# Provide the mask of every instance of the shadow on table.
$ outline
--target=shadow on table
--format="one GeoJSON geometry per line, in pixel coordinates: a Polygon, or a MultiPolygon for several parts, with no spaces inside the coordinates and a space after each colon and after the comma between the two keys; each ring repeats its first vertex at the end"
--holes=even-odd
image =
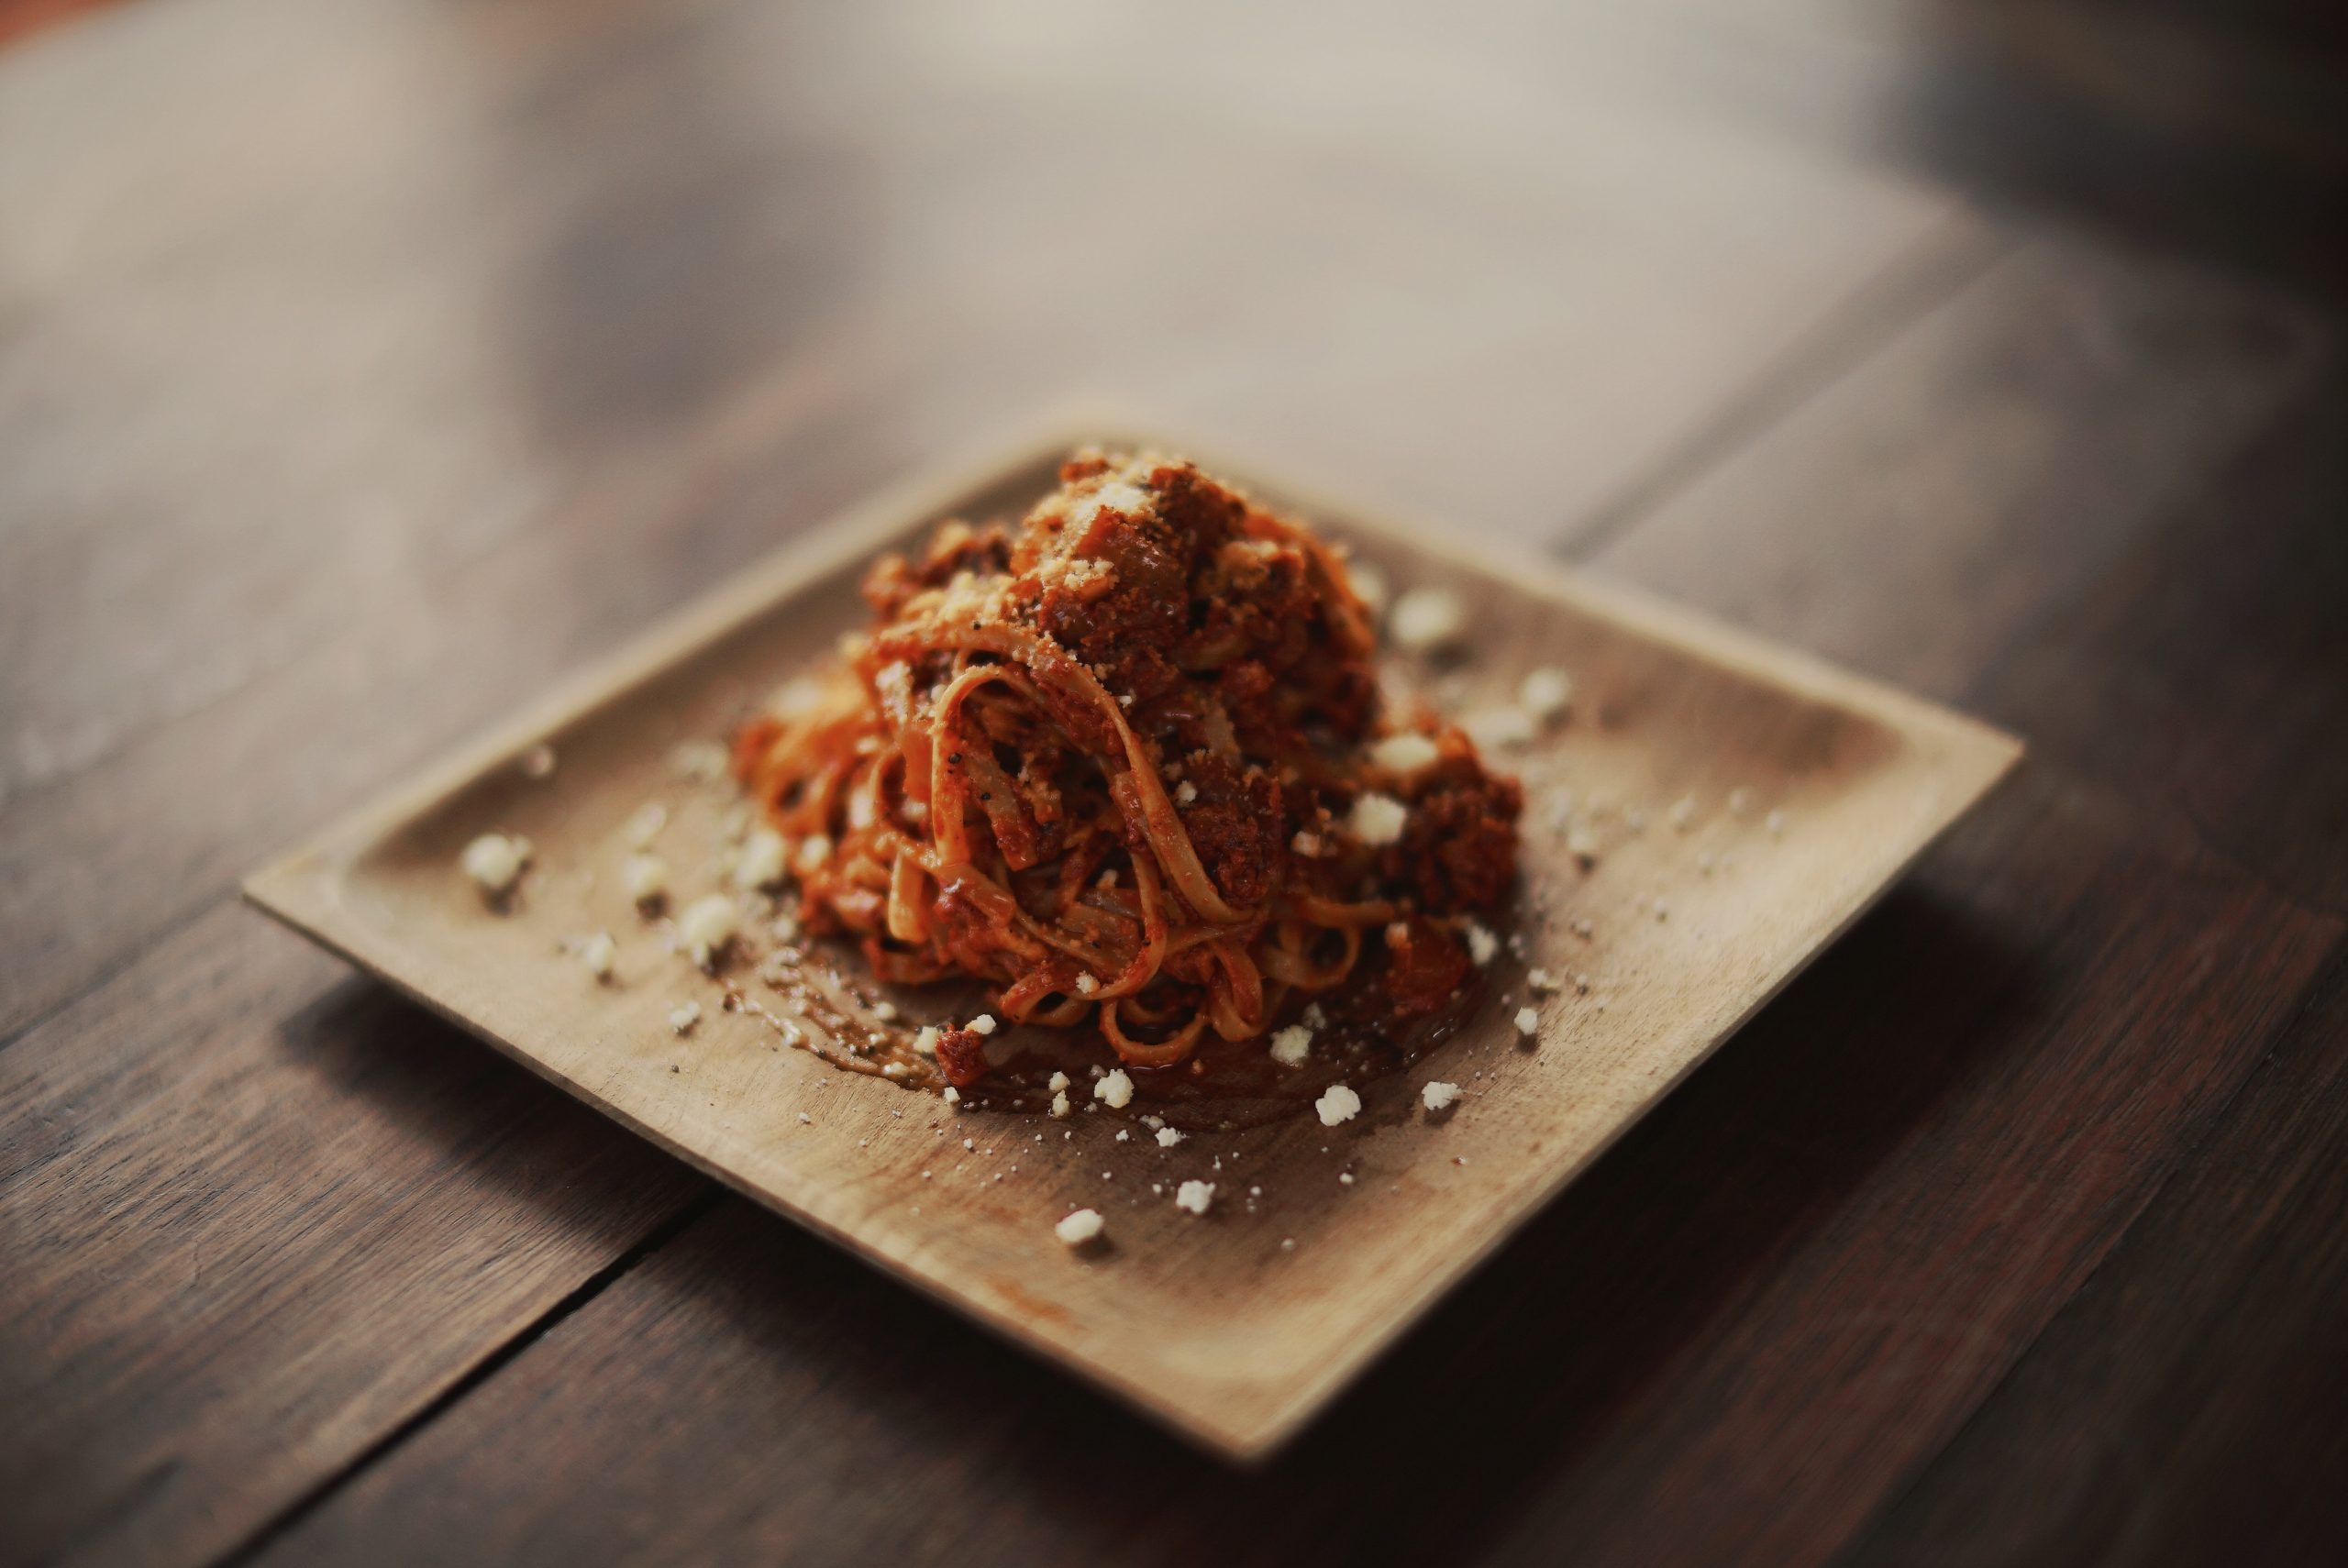
{"type": "Polygon", "coordinates": [[[1154,1540],[1148,1558],[1280,1562],[1298,1552],[1433,1561],[1471,1557],[1479,1540],[1504,1534],[1527,1492],[1611,1442],[1636,1440],[1643,1399],[1688,1350],[1736,1315],[1943,1097],[2040,1010],[2040,988],[2023,960],[1924,892],[1901,889],[1534,1220],[1286,1451],[1258,1471],[1232,1470],[744,1202],[714,1219],[746,1257],[787,1260],[691,1273],[703,1307],[789,1360],[810,1353],[809,1325],[779,1320],[807,1308],[818,1313],[827,1375],[854,1384],[850,1399],[921,1449],[963,1441],[980,1491],[1022,1496],[1029,1507],[999,1507],[969,1561],[1020,1561],[1023,1521],[1046,1520],[1055,1538],[1092,1528],[1102,1509],[1057,1510],[1052,1500],[1097,1489],[1120,1496],[1121,1529],[1154,1540]]]}

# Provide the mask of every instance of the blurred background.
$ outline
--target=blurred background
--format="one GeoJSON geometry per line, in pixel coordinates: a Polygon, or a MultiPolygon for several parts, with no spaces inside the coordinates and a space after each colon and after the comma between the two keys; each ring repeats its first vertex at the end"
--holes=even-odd
{"type": "Polygon", "coordinates": [[[2348,1213],[2348,979],[2336,957],[2348,911],[2348,391],[2339,354],[2348,231],[2348,9],[2282,0],[1556,0],[1543,4],[1078,4],[1064,0],[0,0],[0,1562],[432,1560],[668,1550],[681,1509],[712,1551],[915,1562],[1423,1560],[2063,1562],[2291,1539],[2265,1561],[2341,1561],[2348,1213]],[[232,904],[240,874],[869,490],[1076,402],[1161,420],[1494,543],[1548,552],[1975,711],[2030,738],[2027,773],[1265,1476],[1228,1474],[705,1181],[232,904]]]}
{"type": "Polygon", "coordinates": [[[0,559],[23,595],[0,629],[6,791],[55,778],[325,639],[494,621],[501,647],[545,670],[721,573],[876,480],[1069,398],[1098,397],[1275,451],[1378,495],[1537,546],[1621,517],[1994,265],[2015,209],[2326,286],[2342,258],[2340,19],[2329,9],[2000,1],[1712,0],[1461,6],[1091,5],[1035,0],[868,6],[244,0],[0,1],[0,559]]]}

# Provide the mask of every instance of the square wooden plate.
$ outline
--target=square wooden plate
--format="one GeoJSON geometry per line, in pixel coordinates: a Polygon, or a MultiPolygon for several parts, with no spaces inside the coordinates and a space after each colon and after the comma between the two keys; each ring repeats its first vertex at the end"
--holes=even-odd
{"type": "MultiPolygon", "coordinates": [[[[1175,1428],[1235,1458],[1268,1452],[1710,1053],[1853,921],[2019,757],[2017,742],[1958,714],[1640,596],[1529,559],[1489,562],[1461,546],[1465,529],[1404,526],[1190,447],[1099,426],[1057,432],[990,462],[890,491],[687,608],[528,713],[251,877],[250,900],[703,1170],[1091,1377],[1175,1428]],[[617,877],[627,820],[648,801],[670,814],[658,841],[683,898],[716,886],[733,787],[681,772],[678,747],[725,736],[741,712],[866,620],[856,584],[874,552],[917,537],[942,515],[1015,515],[1052,485],[1058,458],[1081,441],[1184,451],[1353,546],[1400,586],[1439,583],[1466,598],[1473,628],[1463,659],[1438,682],[1463,712],[1506,701],[1527,668],[1561,666],[1577,683],[1569,719],[1493,759],[1526,779],[1523,949],[1494,959],[1477,1015],[1418,1068],[1364,1086],[1364,1112],[1333,1130],[1312,1117],[1161,1147],[1109,1114],[1051,1120],[954,1110],[934,1096],[835,1069],[738,1013],[635,911],[617,877]],[[491,828],[526,835],[537,859],[510,909],[493,911],[456,868],[462,846],[491,828]],[[1073,1253],[1054,1238],[1055,1220],[1088,1205],[1108,1216],[1107,1245],[1073,1253]],[[562,943],[601,930],[619,940],[614,983],[599,986],[562,943]],[[1218,1198],[1203,1219],[1176,1210],[1176,1183],[1212,1179],[1218,1198]],[[1440,1077],[1468,1090],[1447,1113],[1423,1111],[1420,1087],[1440,1077]],[[681,1037],[667,1015],[690,999],[703,1018],[681,1037]],[[525,756],[544,741],[558,765],[536,778],[525,756]],[[1554,971],[1563,989],[1532,995],[1528,969],[1554,971]],[[1542,1021],[1529,1043],[1512,1021],[1529,1003],[1542,1021]]],[[[947,1015],[919,993],[903,996],[910,1017],[947,1015]]]]}

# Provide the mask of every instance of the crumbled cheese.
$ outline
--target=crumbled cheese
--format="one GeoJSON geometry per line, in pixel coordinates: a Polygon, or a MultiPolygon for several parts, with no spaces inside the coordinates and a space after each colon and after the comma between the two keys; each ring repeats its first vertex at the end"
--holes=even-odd
{"type": "Polygon", "coordinates": [[[1091,996],[1099,992],[1101,982],[1094,976],[1089,973],[1079,973],[1074,983],[1077,990],[1082,996],[1091,996]]]}
{"type": "Polygon", "coordinates": [[[917,1055],[927,1057],[935,1057],[940,1032],[935,1025],[926,1025],[920,1028],[914,1038],[913,1048],[917,1055]]]}
{"type": "Polygon", "coordinates": [[[622,884],[633,900],[639,904],[652,904],[666,897],[669,885],[668,867],[659,857],[637,852],[629,856],[622,866],[622,884]]]}
{"type": "Polygon", "coordinates": [[[1301,1066],[1308,1057],[1314,1031],[1311,1028],[1300,1024],[1286,1027],[1275,1032],[1270,1043],[1269,1054],[1276,1062],[1285,1066],[1294,1067],[1301,1066]]]}
{"type": "Polygon", "coordinates": [[[519,769],[526,778],[540,780],[551,776],[556,769],[558,758],[554,749],[550,745],[541,742],[527,748],[521,756],[518,761],[519,769]]]}
{"type": "Polygon", "coordinates": [[[1456,1083],[1442,1081],[1432,1081],[1423,1086],[1422,1093],[1423,1103],[1428,1111],[1441,1111],[1456,1102],[1460,1097],[1461,1089],[1456,1083]]]}
{"type": "Polygon", "coordinates": [[[667,807],[657,801],[648,801],[638,807],[623,826],[624,840],[632,848],[640,850],[647,849],[668,823],[667,807]]]}
{"type": "Polygon", "coordinates": [[[608,978],[613,970],[615,955],[615,942],[608,933],[598,933],[581,941],[576,949],[579,958],[598,980],[608,978]]]}
{"type": "Polygon", "coordinates": [[[1072,1107],[1067,1093],[1063,1090],[1055,1094],[1050,1105],[1050,1114],[1056,1118],[1066,1118],[1071,1114],[1072,1107]]]}
{"type": "Polygon", "coordinates": [[[1094,1086],[1094,1098],[1108,1105],[1112,1109],[1121,1109],[1129,1104],[1133,1097],[1134,1086],[1129,1075],[1120,1068],[1110,1072],[1094,1086]]]}
{"type": "Polygon", "coordinates": [[[1504,705],[1484,709],[1463,719],[1460,725],[1481,750],[1495,750],[1526,745],[1536,737],[1536,724],[1522,707],[1504,705]]]}
{"type": "Polygon", "coordinates": [[[1170,1149],[1184,1141],[1184,1134],[1170,1127],[1162,1127],[1156,1132],[1156,1141],[1160,1147],[1170,1149]]]}
{"type": "Polygon", "coordinates": [[[1388,627],[1397,644],[1411,650],[1431,650],[1456,642],[1466,631],[1466,609],[1457,596],[1446,589],[1419,586],[1405,592],[1394,602],[1388,627]]]}
{"type": "Polygon", "coordinates": [[[998,1028],[997,1021],[990,1014],[982,1013],[970,1020],[965,1026],[968,1031],[981,1035],[992,1035],[998,1028]]]}
{"type": "Polygon", "coordinates": [[[1314,1104],[1323,1125],[1334,1127],[1355,1117],[1360,1110],[1362,1102],[1357,1093],[1348,1086],[1341,1083],[1331,1085],[1314,1104]]]}
{"type": "Polygon", "coordinates": [[[1047,1089],[1055,1093],[1062,1092],[1069,1087],[1071,1081],[1064,1071],[1055,1071],[1047,1084],[1047,1089]]]}
{"type": "Polygon", "coordinates": [[[1345,564],[1346,575],[1356,595],[1372,614],[1376,615],[1386,608],[1390,593],[1389,583],[1383,572],[1374,564],[1360,560],[1351,560],[1345,564]]]}
{"type": "Polygon", "coordinates": [[[1600,856],[1600,843],[1594,832],[1585,826],[1578,824],[1567,833],[1566,843],[1567,850],[1587,867],[1594,864],[1600,856]]]}
{"type": "Polygon", "coordinates": [[[1055,1225],[1055,1233],[1061,1242],[1072,1247],[1091,1242],[1102,1234],[1106,1223],[1099,1212],[1091,1209],[1081,1209],[1069,1213],[1055,1225]]]}
{"type": "Polygon", "coordinates": [[[1308,858],[1318,857],[1323,848],[1320,835],[1308,831],[1301,830],[1292,836],[1291,848],[1298,855],[1308,858]]]}
{"type": "Polygon", "coordinates": [[[1177,1207],[1195,1215],[1204,1215],[1212,1205],[1216,1190],[1215,1184],[1199,1180],[1186,1180],[1180,1185],[1175,1200],[1177,1207]]]}
{"type": "Polygon", "coordinates": [[[1309,1027],[1315,1030],[1325,1026],[1327,1021],[1325,1011],[1318,1000],[1308,1003],[1301,1016],[1303,1023],[1309,1027]]]}
{"type": "Polygon", "coordinates": [[[739,910],[731,897],[724,894],[710,894],[692,903],[678,919],[677,936],[680,944],[695,964],[707,967],[735,936],[739,927],[739,910]]]}
{"type": "Polygon", "coordinates": [[[796,1120],[803,1124],[812,1124],[812,1117],[808,1112],[801,1111],[797,1113],[796,1120]]]}
{"type": "Polygon", "coordinates": [[[688,1000],[672,1009],[668,1015],[668,1021],[673,1032],[680,1035],[687,1034],[701,1019],[701,1008],[697,1002],[688,1000]]]}
{"type": "Polygon", "coordinates": [[[1554,667],[1541,667],[1527,672],[1519,686],[1519,704],[1523,712],[1537,722],[1547,723],[1566,712],[1573,699],[1573,681],[1564,671],[1554,667]]]}
{"type": "Polygon", "coordinates": [[[671,766],[680,775],[700,782],[714,782],[724,777],[728,762],[727,747],[716,741],[700,740],[680,744],[670,754],[671,766]]]}
{"type": "Polygon", "coordinates": [[[946,1103],[952,1105],[959,1104],[961,1098],[958,1088],[949,1084],[943,1091],[942,1097],[946,1103]]]}
{"type": "Polygon", "coordinates": [[[783,881],[787,867],[788,846],[781,835],[770,828],[760,827],[750,834],[742,845],[734,867],[733,879],[737,886],[745,890],[770,889],[783,881]]]}
{"type": "Polygon", "coordinates": [[[1403,733],[1387,736],[1375,744],[1368,749],[1368,759],[1375,767],[1401,775],[1414,774],[1437,761],[1438,751],[1434,742],[1426,735],[1416,733],[1403,733]]]}
{"type": "Polygon", "coordinates": [[[489,896],[494,899],[511,891],[530,857],[531,847],[526,838],[493,833],[480,835],[468,844],[460,856],[461,869],[489,896]]]}
{"type": "Polygon", "coordinates": [[[1377,846],[1393,844],[1401,837],[1408,816],[1408,807],[1391,796],[1373,792],[1363,794],[1353,802],[1346,823],[1354,836],[1365,845],[1377,846]]]}
{"type": "Polygon", "coordinates": [[[795,867],[803,876],[815,872],[829,861],[833,851],[833,843],[829,836],[821,833],[809,835],[801,841],[794,857],[795,867]]]}
{"type": "Polygon", "coordinates": [[[1557,977],[1545,968],[1534,967],[1527,972],[1527,983],[1534,991],[1540,993],[1552,992],[1561,988],[1557,977]]]}
{"type": "Polygon", "coordinates": [[[1520,1009],[1514,1016],[1514,1024],[1520,1034],[1528,1037],[1536,1035],[1539,1026],[1539,1014],[1536,1009],[1529,1005],[1520,1009]]]}
{"type": "Polygon", "coordinates": [[[872,1010],[874,1018],[882,1022],[894,1021],[898,1016],[898,1010],[894,1005],[885,999],[875,1003],[872,1010]]]}
{"type": "Polygon", "coordinates": [[[1198,793],[1195,785],[1186,778],[1180,783],[1174,793],[1174,799],[1180,804],[1187,806],[1196,801],[1198,793]]]}
{"type": "Polygon", "coordinates": [[[1488,965],[1497,955],[1500,944],[1497,935],[1479,923],[1469,922],[1464,933],[1472,962],[1479,967],[1488,965]]]}

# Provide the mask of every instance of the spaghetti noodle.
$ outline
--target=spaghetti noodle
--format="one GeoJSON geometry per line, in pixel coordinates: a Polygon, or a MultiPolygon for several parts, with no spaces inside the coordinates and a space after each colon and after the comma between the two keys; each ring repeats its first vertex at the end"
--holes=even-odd
{"type": "MultiPolygon", "coordinates": [[[[878,978],[914,984],[965,976],[990,982],[1006,1020],[1064,1028],[1091,1021],[1122,1064],[1144,1069],[1192,1062],[1204,1035],[1243,1041],[1270,1029],[1290,997],[1320,994],[1361,975],[1401,1014],[1432,1010],[1459,988],[1470,965],[1458,935],[1469,913],[1504,902],[1513,880],[1519,787],[1486,771],[1464,734],[1425,713],[1399,725],[1382,710],[1372,663],[1374,629],[1336,555],[1312,536],[1180,460],[1082,452],[1065,463],[1059,487],[1012,530],[945,523],[918,560],[884,557],[864,585],[877,619],[824,678],[800,684],[736,736],[734,765],[791,849],[808,930],[858,940],[878,978]]],[[[948,1029],[937,1051],[947,1078],[966,1086],[988,1070],[982,1036],[948,1029]]]]}

